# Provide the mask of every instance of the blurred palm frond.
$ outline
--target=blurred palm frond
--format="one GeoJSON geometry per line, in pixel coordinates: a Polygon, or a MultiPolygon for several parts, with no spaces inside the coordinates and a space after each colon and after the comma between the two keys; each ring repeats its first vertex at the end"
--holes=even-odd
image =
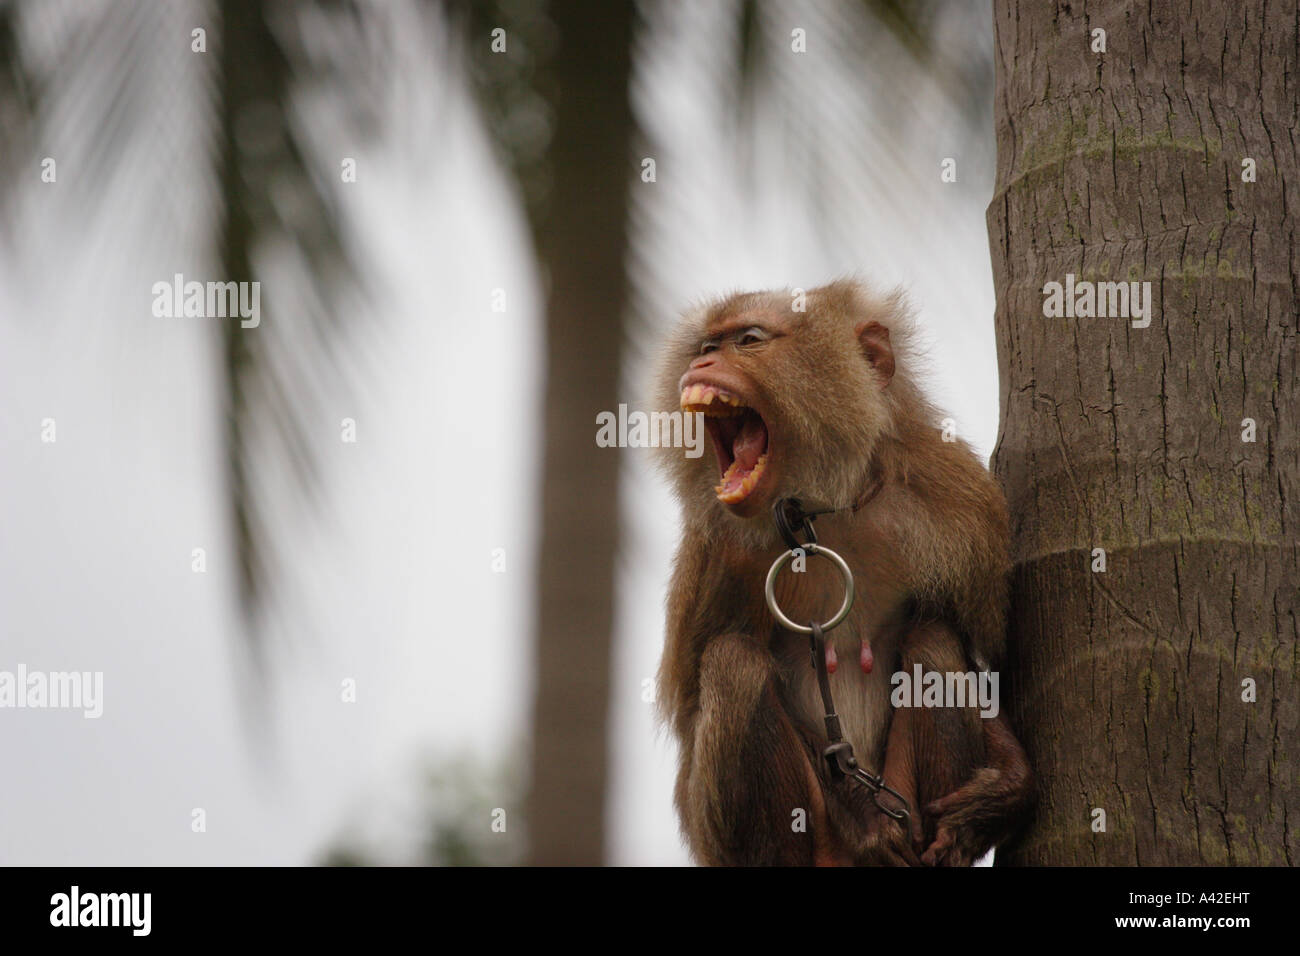
{"type": "MultiPolygon", "coordinates": [[[[212,142],[212,160],[218,188],[217,255],[225,280],[251,281],[257,278],[257,252],[276,240],[297,251],[313,289],[306,327],[316,334],[307,340],[272,336],[262,329],[246,330],[236,323],[223,323],[221,341],[227,409],[228,506],[239,560],[241,600],[254,650],[259,648],[258,612],[263,608],[266,582],[274,580],[274,542],[261,515],[269,505],[253,479],[255,422],[271,422],[302,489],[310,491],[315,483],[315,462],[305,437],[304,411],[293,399],[311,391],[311,384],[294,378],[294,369],[313,368],[317,379],[336,364],[335,342],[343,316],[334,306],[359,275],[345,245],[336,200],[311,147],[300,130],[294,95],[301,87],[327,81],[322,66],[291,41],[296,24],[266,0],[229,0],[221,5],[221,33],[213,89],[218,131],[212,142]],[[289,362],[273,353],[278,348],[311,348],[312,361],[289,362]]],[[[355,4],[342,1],[313,9],[335,9],[337,18],[354,21],[361,15],[355,4]]],[[[355,106],[355,85],[335,84],[355,106]]],[[[269,297],[271,318],[288,303],[269,297]]]]}
{"type": "MultiPolygon", "coordinates": [[[[31,0],[0,1],[0,173],[7,183],[31,181],[10,175],[13,166],[30,163],[46,141],[69,144],[80,169],[67,190],[69,214],[84,224],[106,211],[108,195],[146,195],[160,188],[133,168],[142,147],[168,135],[182,112],[193,114],[205,129],[203,150],[181,156],[202,184],[182,212],[186,227],[202,219],[208,264],[194,263],[191,272],[218,271],[222,281],[260,281],[267,288],[259,327],[243,329],[238,321],[222,321],[218,338],[221,357],[229,518],[238,568],[238,594],[251,652],[262,657],[269,585],[277,579],[277,533],[270,518],[285,505],[286,486],[310,502],[317,483],[309,421],[325,385],[340,380],[338,345],[350,295],[364,293],[359,257],[348,244],[339,202],[339,157],[329,156],[312,131],[321,119],[303,108],[304,97],[328,86],[330,109],[364,136],[374,130],[377,67],[385,54],[369,8],[353,0],[327,0],[291,5],[262,0],[195,1],[186,6],[159,5],[142,0],[83,5],[47,5],[31,0]],[[283,283],[266,283],[269,254],[293,263],[300,274],[283,283]],[[291,471],[289,484],[265,480],[283,461],[291,471]],[[205,29],[207,50],[191,51],[191,29],[205,29]]],[[[120,235],[115,241],[132,250],[139,235],[120,235]]],[[[174,223],[159,220],[148,225],[163,231],[174,223]]],[[[8,212],[12,196],[0,194],[0,204],[8,212]]]]}

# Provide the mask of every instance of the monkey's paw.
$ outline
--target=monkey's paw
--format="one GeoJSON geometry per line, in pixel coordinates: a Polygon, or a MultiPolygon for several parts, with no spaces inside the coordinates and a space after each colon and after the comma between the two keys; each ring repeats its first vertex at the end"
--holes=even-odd
{"type": "Polygon", "coordinates": [[[996,771],[986,769],[977,772],[973,780],[952,793],[929,804],[925,809],[927,818],[935,820],[935,838],[920,858],[925,866],[967,867],[984,855],[996,842],[980,823],[986,816],[987,790],[992,780],[981,778],[997,777],[996,771]]]}

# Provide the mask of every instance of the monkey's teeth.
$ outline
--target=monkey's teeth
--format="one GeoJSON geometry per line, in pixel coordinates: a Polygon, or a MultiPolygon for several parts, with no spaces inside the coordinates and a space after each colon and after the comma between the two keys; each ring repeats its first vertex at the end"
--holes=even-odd
{"type": "Polygon", "coordinates": [[[681,408],[689,413],[703,412],[711,417],[734,417],[742,414],[748,409],[739,398],[715,386],[706,384],[696,384],[683,389],[680,399],[681,408]]]}
{"type": "Polygon", "coordinates": [[[737,467],[737,463],[733,462],[724,475],[720,484],[715,487],[715,492],[719,500],[726,504],[733,504],[744,500],[752,491],[764,472],[768,455],[765,451],[757,460],[753,468],[746,476],[737,487],[729,491],[725,490],[729,479],[737,467]]]}

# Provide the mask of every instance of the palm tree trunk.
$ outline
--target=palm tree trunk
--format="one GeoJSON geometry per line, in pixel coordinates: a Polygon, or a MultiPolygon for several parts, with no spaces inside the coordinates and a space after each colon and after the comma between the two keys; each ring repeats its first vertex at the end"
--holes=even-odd
{"type": "Polygon", "coordinates": [[[1147,5],[995,0],[998,178],[988,217],[995,278],[1003,404],[995,469],[1008,494],[1015,529],[1010,698],[1041,784],[1038,817],[1024,838],[1002,855],[1013,862],[1052,864],[1300,864],[1300,656],[1297,620],[1300,467],[1296,361],[1300,263],[1296,250],[1300,57],[1294,3],[1151,0],[1147,5]],[[1154,306],[1146,329],[1125,318],[1046,318],[1044,284],[1086,281],[1150,281],[1154,306]],[[1094,52],[1096,28],[1106,30],[1105,52],[1094,52]],[[1242,181],[1252,163],[1257,181],[1242,181]]]}
{"type": "Polygon", "coordinates": [[[624,259],[631,120],[628,92],[633,8],[626,2],[589,5],[562,1],[549,7],[562,43],[553,65],[556,130],[550,156],[554,187],[538,239],[549,277],[544,424],[545,432],[532,788],[528,819],[531,863],[551,865],[600,865],[603,861],[610,656],[618,517],[618,454],[595,446],[597,412],[616,409],[626,290],[624,259]]]}

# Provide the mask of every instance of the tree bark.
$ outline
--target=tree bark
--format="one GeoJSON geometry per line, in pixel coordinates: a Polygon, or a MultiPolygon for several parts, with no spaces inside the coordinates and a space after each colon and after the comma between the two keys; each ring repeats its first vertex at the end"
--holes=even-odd
{"type": "Polygon", "coordinates": [[[1003,420],[993,467],[1007,493],[1013,520],[1013,605],[1007,687],[1040,784],[1038,815],[1020,841],[999,852],[1003,862],[1047,864],[1295,864],[1300,862],[1300,680],[1297,616],[1300,470],[1296,353],[1300,282],[1295,230],[1300,202],[1297,6],[1268,0],[1117,3],[995,0],[998,176],[988,216],[996,291],[1003,420]],[[1153,303],[1150,327],[1136,329],[1127,318],[1045,318],[1044,283],[1065,283],[1069,273],[1079,281],[1150,281],[1153,303]],[[1106,30],[1105,53],[1091,50],[1097,28],[1106,30]],[[1246,159],[1254,160],[1257,182],[1242,181],[1246,159]],[[1256,441],[1243,440],[1245,418],[1256,423],[1256,441]],[[1105,549],[1105,571],[1094,571],[1094,549],[1105,549]],[[1257,687],[1257,700],[1243,700],[1247,680],[1257,687]]]}
{"type": "Polygon", "coordinates": [[[553,62],[555,134],[549,159],[554,187],[539,234],[540,252],[549,274],[544,421],[545,434],[532,785],[528,823],[531,863],[546,865],[600,865],[603,861],[610,656],[618,517],[618,455],[595,445],[597,412],[616,410],[626,291],[624,257],[632,123],[628,93],[633,7],[622,1],[591,6],[568,0],[549,5],[562,44],[553,62]]]}

